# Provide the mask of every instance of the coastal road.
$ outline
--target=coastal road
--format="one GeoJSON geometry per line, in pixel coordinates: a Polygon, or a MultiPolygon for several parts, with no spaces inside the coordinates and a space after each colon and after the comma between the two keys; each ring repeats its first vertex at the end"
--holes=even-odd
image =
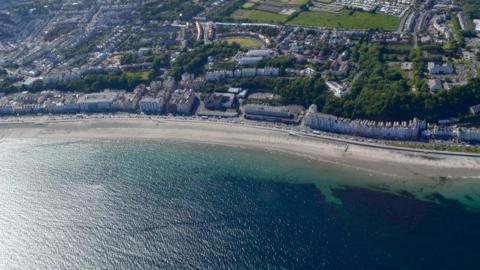
{"type": "Polygon", "coordinates": [[[467,157],[480,158],[480,154],[459,152],[450,152],[446,151],[430,150],[416,149],[403,147],[391,146],[383,144],[363,142],[352,140],[332,137],[330,136],[311,134],[299,132],[296,132],[295,135],[301,137],[318,139],[326,141],[332,141],[340,143],[344,143],[348,145],[354,145],[373,148],[387,150],[398,151],[418,154],[431,155],[455,156],[460,157],[467,157]]]}
{"type": "Polygon", "coordinates": [[[378,143],[366,142],[344,138],[336,137],[327,135],[310,133],[305,131],[295,130],[285,128],[268,126],[259,122],[254,122],[257,124],[245,123],[236,123],[225,121],[214,121],[199,119],[179,119],[159,117],[154,117],[140,116],[135,117],[127,116],[101,117],[85,117],[87,118],[62,117],[54,119],[37,118],[33,117],[23,119],[19,119],[15,121],[0,121],[0,130],[17,127],[40,127],[50,123],[85,122],[98,119],[99,120],[107,120],[111,118],[113,120],[133,120],[137,119],[150,120],[154,122],[158,121],[192,123],[207,123],[230,126],[232,125],[241,126],[280,132],[302,138],[311,139],[339,143],[347,145],[355,145],[370,148],[394,151],[406,153],[426,155],[428,157],[440,156],[466,157],[471,158],[480,159],[480,154],[459,152],[454,152],[431,150],[426,150],[394,146],[378,143]]]}

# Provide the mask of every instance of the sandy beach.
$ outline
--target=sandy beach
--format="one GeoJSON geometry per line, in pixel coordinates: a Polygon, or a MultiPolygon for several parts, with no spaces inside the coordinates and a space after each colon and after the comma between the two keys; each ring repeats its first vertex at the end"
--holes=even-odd
{"type": "Polygon", "coordinates": [[[480,157],[456,156],[444,155],[437,153],[406,152],[389,149],[384,149],[319,138],[304,136],[278,129],[230,123],[195,120],[190,120],[135,118],[101,118],[99,119],[77,119],[0,123],[0,139],[3,141],[11,139],[72,140],[94,140],[131,139],[154,140],[172,140],[180,142],[215,144],[236,147],[261,149],[269,151],[275,151],[302,156],[311,159],[357,169],[370,173],[382,174],[410,178],[428,178],[451,177],[455,178],[480,176],[480,157]]]}

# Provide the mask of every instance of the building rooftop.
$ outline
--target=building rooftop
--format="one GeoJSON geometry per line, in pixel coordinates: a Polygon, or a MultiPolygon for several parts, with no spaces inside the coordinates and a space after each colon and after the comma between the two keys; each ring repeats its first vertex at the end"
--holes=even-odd
{"type": "Polygon", "coordinates": [[[100,93],[96,93],[81,95],[78,100],[79,103],[88,103],[107,102],[113,102],[115,101],[117,97],[117,93],[109,92],[104,92],[100,93]]]}

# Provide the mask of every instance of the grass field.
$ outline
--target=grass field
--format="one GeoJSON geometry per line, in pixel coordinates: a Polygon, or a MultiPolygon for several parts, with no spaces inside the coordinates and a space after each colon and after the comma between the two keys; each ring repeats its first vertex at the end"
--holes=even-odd
{"type": "Polygon", "coordinates": [[[258,40],[251,38],[235,37],[237,38],[227,38],[222,41],[224,41],[230,44],[235,43],[236,43],[245,48],[252,49],[256,48],[260,48],[262,47],[262,43],[258,40]]]}
{"type": "Polygon", "coordinates": [[[126,76],[129,78],[138,77],[142,80],[148,80],[150,72],[148,71],[138,71],[136,72],[126,72],[126,76]]]}
{"type": "Polygon", "coordinates": [[[243,3],[242,8],[247,9],[251,8],[255,6],[255,3],[249,2],[248,2],[244,4],[243,3]]]}
{"type": "Polygon", "coordinates": [[[280,6],[284,5],[287,6],[300,6],[305,4],[309,2],[309,0],[266,0],[268,1],[262,0],[251,0],[248,2],[255,3],[259,3],[270,4],[280,6]]]}
{"type": "Polygon", "coordinates": [[[287,21],[289,17],[290,16],[272,13],[263,11],[255,10],[240,9],[236,11],[233,15],[234,18],[243,19],[247,19],[252,21],[270,23],[283,23],[287,21]]]}
{"type": "Polygon", "coordinates": [[[287,23],[294,25],[300,25],[318,27],[349,29],[373,29],[392,30],[396,30],[400,22],[400,18],[392,16],[356,11],[351,14],[349,10],[343,10],[339,13],[321,12],[303,12],[301,13],[290,21],[287,23]]]}
{"type": "Polygon", "coordinates": [[[468,146],[446,145],[440,145],[426,144],[428,143],[422,144],[405,143],[401,144],[397,143],[392,143],[391,146],[402,147],[417,149],[428,150],[444,151],[453,152],[474,153],[480,153],[480,148],[478,147],[472,146],[468,146]]]}

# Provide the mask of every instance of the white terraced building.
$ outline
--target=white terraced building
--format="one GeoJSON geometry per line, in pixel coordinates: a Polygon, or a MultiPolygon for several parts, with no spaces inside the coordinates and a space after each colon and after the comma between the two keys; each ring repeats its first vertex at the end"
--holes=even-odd
{"type": "Polygon", "coordinates": [[[455,130],[455,134],[458,140],[462,141],[471,142],[480,142],[480,129],[474,128],[459,128],[455,130]]]}
{"type": "Polygon", "coordinates": [[[269,57],[273,55],[274,53],[274,51],[270,49],[250,49],[246,54],[246,56],[251,57],[269,57]]]}
{"type": "Polygon", "coordinates": [[[247,68],[232,70],[221,70],[211,71],[207,72],[205,77],[207,81],[217,81],[224,80],[230,78],[236,78],[262,76],[266,76],[266,77],[270,76],[274,77],[279,75],[279,68],[265,67],[263,68],[247,68]]]}
{"type": "Polygon", "coordinates": [[[79,109],[84,112],[101,112],[110,111],[113,103],[116,100],[117,96],[115,93],[101,92],[103,93],[98,93],[86,94],[79,97],[78,101],[79,109]]]}
{"type": "Polygon", "coordinates": [[[262,58],[264,57],[239,57],[237,61],[239,65],[244,66],[250,66],[255,65],[264,59],[262,58]]]}
{"type": "Polygon", "coordinates": [[[195,93],[192,89],[178,89],[174,91],[168,104],[167,113],[174,113],[180,115],[192,115],[193,111],[197,105],[198,99],[195,93]]]}
{"type": "Polygon", "coordinates": [[[162,97],[143,97],[140,101],[139,103],[140,111],[147,114],[156,113],[162,113],[165,109],[166,100],[162,97]]]}
{"type": "Polygon", "coordinates": [[[77,102],[77,95],[75,94],[62,94],[58,93],[53,96],[53,97],[49,99],[46,106],[49,113],[72,113],[77,112],[81,109],[80,108],[77,102]]]}
{"type": "Polygon", "coordinates": [[[417,119],[407,122],[380,122],[365,120],[355,120],[335,117],[335,116],[319,113],[317,111],[317,107],[312,104],[307,113],[305,119],[305,125],[315,130],[358,136],[372,138],[395,140],[415,140],[419,139],[422,131],[426,129],[426,122],[417,119]]]}

